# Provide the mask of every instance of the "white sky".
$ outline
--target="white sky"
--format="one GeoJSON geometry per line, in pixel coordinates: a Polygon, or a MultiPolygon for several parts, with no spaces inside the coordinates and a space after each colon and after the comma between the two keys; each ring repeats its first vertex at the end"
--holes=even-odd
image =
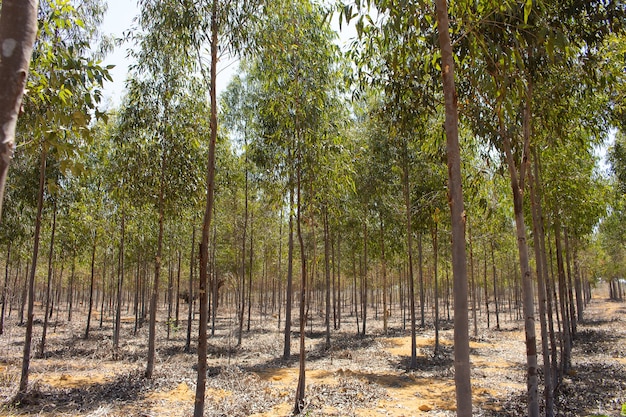
{"type": "MultiPolygon", "coordinates": [[[[126,79],[128,72],[128,66],[133,62],[126,57],[126,52],[130,45],[122,45],[106,57],[103,64],[117,66],[110,72],[114,83],[106,83],[104,87],[104,99],[105,107],[115,107],[120,104],[124,93],[126,79]]],[[[102,29],[103,33],[121,38],[124,32],[130,29],[134,19],[139,12],[136,0],[108,0],[108,10],[103,22],[102,29]]],[[[227,61],[218,63],[217,91],[219,95],[226,87],[237,70],[237,62],[227,61]]],[[[340,33],[340,44],[343,49],[357,34],[353,25],[348,26],[344,24],[343,29],[340,33]]],[[[333,18],[333,27],[338,30],[337,21],[333,18]]]]}

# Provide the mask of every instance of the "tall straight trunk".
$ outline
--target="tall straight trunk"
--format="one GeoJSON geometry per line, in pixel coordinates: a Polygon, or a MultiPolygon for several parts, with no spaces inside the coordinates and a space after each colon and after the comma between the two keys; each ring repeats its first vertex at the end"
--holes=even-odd
{"type": "MultiPolygon", "coordinates": [[[[304,408],[305,390],[306,385],[305,378],[305,363],[306,359],[305,340],[305,333],[306,317],[305,313],[306,295],[307,288],[306,283],[307,279],[306,270],[306,256],[302,230],[301,223],[302,210],[301,189],[301,166],[299,165],[297,171],[297,209],[296,216],[297,232],[300,249],[301,263],[301,276],[300,299],[300,343],[299,366],[299,374],[297,388],[295,396],[294,414],[300,414],[304,408]]],[[[300,164],[302,161],[302,156],[300,153],[299,158],[300,164]]]]}
{"type": "Polygon", "coordinates": [[[473,329],[473,333],[474,337],[478,337],[477,311],[476,291],[476,287],[474,275],[474,268],[473,245],[471,231],[468,223],[468,236],[470,256],[470,284],[471,286],[470,291],[472,303],[473,329]]]}
{"type": "Polygon", "coordinates": [[[189,275],[188,298],[188,307],[187,330],[187,334],[185,348],[185,352],[189,353],[191,350],[191,335],[192,331],[193,311],[193,302],[194,298],[193,291],[193,280],[195,261],[195,251],[196,229],[195,224],[192,229],[192,241],[190,255],[190,271],[189,275]]]}
{"type": "Polygon", "coordinates": [[[539,314],[541,333],[541,341],[543,361],[545,412],[546,417],[554,417],[554,388],[553,384],[547,320],[547,295],[545,274],[541,251],[541,236],[544,232],[540,219],[538,205],[537,192],[535,182],[530,170],[529,171],[529,179],[532,219],[533,219],[533,243],[535,253],[538,294],[539,298],[539,314]]]}
{"type": "Polygon", "coordinates": [[[326,317],[325,321],[326,331],[326,349],[329,349],[331,344],[330,335],[330,325],[331,303],[331,281],[330,258],[330,238],[328,214],[328,210],[325,205],[323,214],[324,218],[324,251],[325,273],[326,286],[325,291],[325,313],[326,317]]]}
{"type": "Polygon", "coordinates": [[[39,357],[44,358],[47,331],[48,327],[51,296],[51,285],[53,273],[54,246],[56,227],[57,204],[55,199],[53,203],[53,215],[52,224],[50,245],[48,257],[47,285],[46,288],[46,297],[44,319],[42,332],[42,336],[39,347],[39,357]]]}
{"type": "Polygon", "coordinates": [[[434,282],[434,295],[435,315],[434,320],[435,338],[434,355],[437,355],[439,351],[439,315],[440,317],[439,308],[439,293],[438,270],[438,225],[436,221],[432,230],[433,259],[433,264],[434,272],[433,276],[434,282]]]}
{"type": "Polygon", "coordinates": [[[173,303],[173,268],[171,258],[168,262],[168,278],[167,295],[166,293],[167,299],[167,318],[166,322],[167,332],[166,339],[170,341],[170,335],[171,331],[173,303]]]}
{"type": "Polygon", "coordinates": [[[101,288],[102,296],[100,302],[100,313],[99,328],[101,329],[103,325],[103,318],[105,307],[106,282],[107,253],[105,248],[104,252],[102,268],[102,281],[101,288]]]}
{"type": "MultiPolygon", "coordinates": [[[[421,324],[421,328],[424,329],[425,327],[425,295],[423,271],[423,258],[422,235],[422,231],[420,231],[418,237],[418,259],[419,279],[420,301],[420,308],[421,324]]],[[[413,345],[413,339],[412,341],[412,347],[413,345]]],[[[413,356],[413,350],[412,353],[413,356]]]]}
{"type": "MultiPolygon", "coordinates": [[[[204,412],[204,399],[206,387],[207,367],[207,352],[208,292],[208,273],[207,269],[209,236],[214,199],[215,153],[217,134],[217,95],[216,86],[218,42],[218,8],[219,0],[213,0],[211,12],[211,38],[210,49],[211,53],[210,82],[210,138],[207,173],[207,186],[206,205],[204,214],[200,247],[200,267],[199,300],[200,305],[199,326],[197,380],[194,407],[194,417],[202,417],[204,412]]],[[[199,52],[197,59],[201,59],[199,52]]]]}
{"type": "MultiPolygon", "coordinates": [[[[28,297],[27,318],[22,363],[21,375],[18,392],[18,395],[25,395],[28,387],[28,382],[32,337],[34,314],[34,288],[38,254],[39,250],[41,222],[45,185],[45,178],[47,151],[47,147],[42,142],[42,149],[41,153],[37,211],[35,226],[32,260],[30,271],[27,270],[28,280],[28,285],[25,285],[25,292],[27,289],[28,297]]],[[[5,11],[4,7],[8,3],[4,2],[2,8],[2,15],[1,20],[4,22],[5,11]]],[[[4,26],[0,26],[0,33],[4,30],[4,26]]],[[[8,4],[14,5],[13,1],[8,4]]]]}
{"type": "Polygon", "coordinates": [[[574,283],[575,289],[576,301],[577,321],[583,321],[584,302],[582,292],[581,273],[580,268],[580,264],[578,254],[578,242],[574,241],[572,247],[573,256],[574,272],[574,283]]]}
{"type": "Polygon", "coordinates": [[[176,284],[175,311],[175,316],[174,325],[177,329],[179,325],[180,303],[180,284],[181,272],[182,252],[178,249],[177,272],[176,284]]]}
{"type": "Polygon", "coordinates": [[[293,228],[294,218],[293,214],[295,206],[294,201],[294,191],[292,187],[289,192],[289,225],[288,248],[287,282],[286,289],[285,314],[284,345],[283,358],[288,360],[291,355],[291,330],[293,286],[293,272],[294,226],[293,228]]]}
{"type": "Polygon", "coordinates": [[[29,66],[37,31],[37,18],[38,0],[9,1],[5,0],[2,4],[0,12],[0,43],[2,47],[2,58],[0,62],[0,126],[3,126],[0,130],[0,219],[2,212],[2,206],[7,175],[10,162],[12,160],[15,147],[15,130],[25,89],[29,66]]]}
{"type": "MultiPolygon", "coordinates": [[[[403,142],[403,155],[402,162],[403,178],[403,193],[405,209],[405,221],[407,245],[408,269],[408,287],[411,333],[411,356],[409,369],[417,369],[417,353],[416,330],[415,293],[413,264],[412,233],[412,218],[410,196],[410,182],[408,162],[408,145],[405,139],[403,142]]],[[[418,244],[418,249],[420,256],[420,287],[422,282],[421,267],[422,269],[421,259],[421,234],[418,244]]],[[[422,325],[423,323],[423,304],[422,302],[422,325]]]]}
{"type": "Polygon", "coordinates": [[[242,234],[242,244],[241,267],[241,275],[239,284],[240,292],[240,296],[238,309],[239,315],[237,346],[241,346],[242,342],[243,325],[245,306],[245,298],[246,290],[245,292],[246,260],[246,251],[248,220],[248,178],[247,163],[246,163],[244,194],[245,198],[244,203],[244,222],[242,234]]]}
{"type": "Polygon", "coordinates": [[[113,356],[116,361],[119,357],[119,341],[121,325],[122,290],[123,289],[124,273],[124,251],[125,229],[125,214],[122,210],[120,243],[118,265],[117,295],[116,300],[116,305],[115,322],[113,338],[113,356]]]}
{"type": "Polygon", "coordinates": [[[342,308],[342,302],[343,296],[342,298],[343,291],[342,293],[341,278],[341,235],[339,232],[337,239],[337,330],[340,330],[341,326],[342,308]]]}
{"type": "Polygon", "coordinates": [[[253,243],[253,214],[251,211],[250,216],[250,239],[249,262],[248,275],[247,308],[247,324],[246,329],[248,333],[250,331],[251,319],[252,297],[252,272],[253,272],[252,268],[254,256],[253,243]]]}
{"type": "Polygon", "coordinates": [[[68,312],[67,321],[71,323],[73,307],[74,293],[75,270],[76,262],[76,251],[74,247],[72,250],[72,265],[70,274],[68,294],[67,301],[67,314],[68,312]]]}
{"type": "Polygon", "coordinates": [[[436,0],[436,11],[438,27],[438,38],[441,51],[441,62],[445,108],[445,127],[447,143],[446,147],[448,171],[448,200],[451,213],[452,251],[454,303],[454,335],[455,385],[458,417],[470,417],[472,413],[472,399],[470,376],[469,345],[468,314],[468,289],[466,268],[465,235],[465,215],[462,186],[460,148],[458,138],[458,126],[457,97],[454,76],[454,60],[449,30],[449,24],[446,0],[436,0]]]}
{"type": "Polygon", "coordinates": [[[5,266],[5,276],[4,283],[2,291],[2,308],[0,314],[0,335],[2,335],[4,331],[4,322],[5,314],[7,299],[8,285],[10,265],[11,254],[11,250],[12,242],[7,243],[7,250],[5,266]]]}
{"type": "Polygon", "coordinates": [[[164,192],[165,184],[165,175],[167,160],[167,154],[163,144],[161,159],[159,192],[158,199],[158,208],[159,212],[158,219],[158,225],[159,229],[158,233],[155,263],[155,270],[150,303],[149,333],[148,338],[148,343],[147,362],[145,374],[146,378],[151,379],[153,374],[156,351],[156,319],[158,307],[158,293],[162,264],[162,258],[164,230],[164,222],[165,200],[164,192]]]}
{"type": "Polygon", "coordinates": [[[135,317],[133,334],[136,335],[138,331],[139,327],[140,319],[140,308],[141,276],[141,254],[138,254],[137,264],[137,268],[135,274],[135,280],[134,303],[134,313],[135,317]]]}
{"type": "Polygon", "coordinates": [[[331,247],[330,249],[331,253],[332,273],[332,299],[333,329],[336,330],[338,329],[337,322],[337,305],[338,301],[337,290],[337,276],[336,261],[335,242],[334,235],[330,237],[330,243],[331,247]]]}
{"type": "Polygon", "coordinates": [[[569,303],[570,321],[571,335],[572,339],[576,339],[577,329],[577,317],[574,297],[573,292],[572,265],[572,249],[569,242],[569,234],[566,227],[564,230],[564,240],[566,256],[567,274],[567,291],[569,303]]]}
{"type": "Polygon", "coordinates": [[[363,223],[363,229],[364,235],[363,239],[364,245],[362,280],[362,297],[361,295],[362,305],[361,309],[362,313],[362,336],[365,336],[366,332],[367,310],[368,273],[368,262],[367,243],[368,239],[367,218],[367,210],[366,208],[363,223]]]}
{"type": "Polygon", "coordinates": [[[93,299],[95,283],[95,257],[96,253],[97,243],[98,234],[96,229],[94,233],[94,238],[92,250],[91,264],[90,281],[89,293],[88,310],[87,321],[84,335],[84,339],[88,339],[89,335],[93,305],[93,299]]]}
{"type": "Polygon", "coordinates": [[[382,296],[383,318],[383,330],[386,335],[388,331],[388,317],[387,296],[388,298],[387,289],[387,274],[386,267],[385,250],[385,246],[384,225],[382,217],[382,213],[379,213],[380,223],[380,237],[382,266],[382,296]]]}
{"type": "Polygon", "coordinates": [[[563,251],[561,241],[561,228],[558,216],[555,216],[555,239],[557,263],[557,269],[559,282],[558,289],[558,295],[562,320],[562,339],[563,349],[561,361],[561,369],[563,373],[567,373],[569,371],[571,363],[571,338],[567,294],[566,296],[567,287],[564,266],[564,262],[562,254],[563,251]]]}
{"type": "Polygon", "coordinates": [[[496,329],[498,330],[500,329],[499,310],[498,294],[497,287],[497,274],[495,260],[494,249],[494,245],[492,240],[491,243],[491,250],[492,272],[493,283],[494,303],[496,319],[496,329]]]}
{"type": "Polygon", "coordinates": [[[502,110],[497,111],[500,125],[500,134],[502,141],[511,180],[519,257],[522,282],[523,312],[525,320],[525,334],[527,358],[527,389],[528,413],[529,417],[539,417],[537,361],[537,353],[535,327],[533,285],[529,259],[523,205],[524,182],[527,160],[529,154],[531,111],[532,85],[529,80],[527,87],[526,98],[523,115],[524,159],[520,164],[519,177],[512,151],[512,147],[510,139],[504,128],[504,122],[502,110]]]}
{"type": "Polygon", "coordinates": [[[486,308],[487,324],[487,328],[490,329],[490,318],[489,301],[489,297],[487,277],[488,272],[487,267],[487,257],[488,259],[486,241],[484,241],[483,247],[484,257],[483,274],[484,290],[485,304],[486,308]]]}

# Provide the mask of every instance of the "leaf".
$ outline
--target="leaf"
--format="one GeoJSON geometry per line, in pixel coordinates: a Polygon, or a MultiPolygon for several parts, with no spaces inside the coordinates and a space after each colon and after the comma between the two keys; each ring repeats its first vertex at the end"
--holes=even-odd
{"type": "Polygon", "coordinates": [[[524,23],[528,23],[528,18],[530,14],[532,7],[532,0],[526,0],[524,7],[524,23]]]}

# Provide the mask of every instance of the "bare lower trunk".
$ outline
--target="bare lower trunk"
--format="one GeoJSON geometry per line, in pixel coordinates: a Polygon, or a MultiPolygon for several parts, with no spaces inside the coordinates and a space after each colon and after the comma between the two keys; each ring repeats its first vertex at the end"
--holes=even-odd
{"type": "Polygon", "coordinates": [[[48,258],[47,286],[46,291],[46,300],[41,341],[39,347],[39,357],[44,357],[47,331],[48,327],[51,296],[51,286],[53,271],[54,246],[56,227],[56,214],[57,216],[56,199],[53,204],[53,215],[51,237],[48,258]]]}
{"type": "Polygon", "coordinates": [[[200,272],[199,295],[200,310],[199,323],[198,352],[197,381],[194,405],[194,417],[202,417],[204,413],[204,400],[206,387],[207,369],[207,347],[208,297],[208,273],[207,269],[209,236],[213,208],[214,196],[215,152],[217,136],[217,98],[216,87],[218,40],[218,0],[213,0],[211,13],[211,55],[210,88],[211,111],[210,120],[211,136],[209,147],[207,174],[207,186],[206,205],[204,214],[200,247],[200,272]]]}
{"type": "Polygon", "coordinates": [[[472,413],[472,398],[470,376],[469,345],[468,314],[468,290],[466,266],[465,237],[465,216],[462,187],[460,148],[458,138],[458,126],[457,97],[454,78],[454,59],[449,31],[448,8],[446,0],[436,0],[436,14],[438,26],[438,38],[441,51],[441,56],[444,98],[445,102],[445,128],[447,143],[446,147],[448,171],[448,200],[451,214],[452,250],[454,305],[454,360],[457,413],[457,417],[470,417],[472,413]]]}
{"type": "MultiPolygon", "coordinates": [[[[19,386],[19,395],[23,395],[27,393],[30,358],[34,313],[34,287],[37,263],[40,238],[41,221],[44,195],[47,148],[43,143],[40,162],[40,171],[37,210],[35,226],[32,262],[28,277],[28,283],[25,287],[28,291],[27,321],[26,326],[21,375],[19,386]]],[[[7,3],[3,3],[2,17],[4,22],[4,5],[7,3]]]]}

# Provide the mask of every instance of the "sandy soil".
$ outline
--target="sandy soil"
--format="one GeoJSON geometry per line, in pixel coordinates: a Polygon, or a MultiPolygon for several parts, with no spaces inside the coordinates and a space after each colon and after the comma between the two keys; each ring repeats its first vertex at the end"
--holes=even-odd
{"type": "MultiPolygon", "coordinates": [[[[143,377],[147,339],[147,325],[134,336],[132,318],[126,318],[119,361],[112,360],[111,321],[105,320],[101,329],[96,320],[89,340],[83,340],[84,320],[79,313],[73,322],[58,321],[49,334],[45,357],[31,360],[31,392],[18,403],[14,401],[20,374],[24,328],[17,325],[14,314],[8,321],[4,335],[0,336],[0,416],[36,415],[41,416],[192,416],[195,391],[195,351],[184,353],[185,329],[173,329],[171,340],[166,340],[165,320],[160,321],[156,371],[151,381],[143,377]]],[[[325,349],[321,318],[316,318],[307,341],[307,400],[305,416],[455,416],[452,331],[444,321],[439,352],[433,355],[434,333],[431,327],[420,331],[417,338],[418,368],[409,372],[410,339],[408,331],[401,329],[400,317],[391,317],[389,334],[381,334],[382,320],[369,319],[371,334],[356,337],[356,324],[347,316],[341,330],[333,332],[331,349],[325,349]]],[[[216,335],[209,340],[209,373],[205,416],[288,416],[292,410],[297,379],[298,334],[292,338],[292,358],[281,360],[283,335],[276,330],[276,321],[271,319],[273,329],[255,326],[243,336],[242,346],[237,348],[234,321],[223,319],[216,335]]],[[[595,297],[588,307],[574,347],[572,372],[565,376],[557,391],[558,416],[589,416],[599,414],[618,417],[626,399],[626,304],[595,297]]],[[[525,416],[525,351],[522,323],[504,321],[500,330],[486,329],[481,316],[480,337],[471,340],[471,351],[474,416],[525,416]]],[[[35,326],[35,348],[41,333],[41,323],[35,326]]]]}

